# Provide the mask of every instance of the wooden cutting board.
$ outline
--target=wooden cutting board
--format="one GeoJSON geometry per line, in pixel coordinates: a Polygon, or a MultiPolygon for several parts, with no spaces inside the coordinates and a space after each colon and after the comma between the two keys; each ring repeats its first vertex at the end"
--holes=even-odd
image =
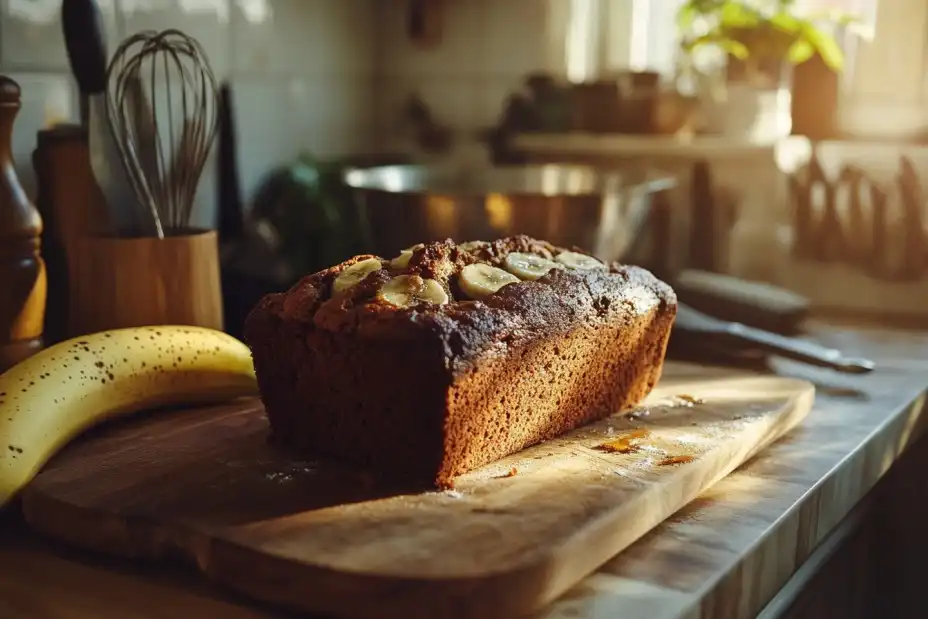
{"type": "Polygon", "coordinates": [[[398,494],[381,487],[372,476],[278,453],[266,443],[267,427],[259,401],[249,400],[219,407],[158,413],[105,427],[69,447],[36,478],[23,495],[24,518],[37,531],[95,550],[136,558],[181,558],[194,564],[209,578],[255,598],[298,609],[353,619],[438,617],[459,618],[515,617],[540,609],[806,417],[814,399],[814,386],[803,381],[771,377],[710,378],[699,367],[668,363],[664,379],[646,403],[631,416],[617,416],[523,452],[461,478],[454,491],[398,494]]]}

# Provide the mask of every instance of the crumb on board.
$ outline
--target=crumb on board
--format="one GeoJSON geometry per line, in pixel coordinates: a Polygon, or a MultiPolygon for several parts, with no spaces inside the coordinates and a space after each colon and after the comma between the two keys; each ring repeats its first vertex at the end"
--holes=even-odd
{"type": "Polygon", "coordinates": [[[502,479],[514,477],[518,474],[518,467],[512,467],[507,471],[498,475],[496,475],[495,479],[502,479]]]}
{"type": "Polygon", "coordinates": [[[634,430],[621,434],[615,439],[596,446],[596,449],[609,453],[635,453],[641,449],[641,441],[650,436],[650,431],[642,428],[634,430]]]}
{"type": "Polygon", "coordinates": [[[691,455],[677,455],[675,456],[669,456],[659,461],[658,464],[660,466],[670,466],[692,462],[695,458],[691,455]]]}

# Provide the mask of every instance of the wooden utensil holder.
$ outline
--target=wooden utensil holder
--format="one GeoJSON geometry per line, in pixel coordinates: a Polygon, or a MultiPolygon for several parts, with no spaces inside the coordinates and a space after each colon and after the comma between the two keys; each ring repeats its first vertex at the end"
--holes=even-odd
{"type": "Polygon", "coordinates": [[[189,230],[176,232],[162,239],[152,237],[124,238],[101,236],[87,236],[78,240],[72,270],[74,279],[71,288],[69,322],[72,336],[116,328],[171,324],[199,326],[222,330],[224,325],[217,236],[214,231],[189,230]]]}

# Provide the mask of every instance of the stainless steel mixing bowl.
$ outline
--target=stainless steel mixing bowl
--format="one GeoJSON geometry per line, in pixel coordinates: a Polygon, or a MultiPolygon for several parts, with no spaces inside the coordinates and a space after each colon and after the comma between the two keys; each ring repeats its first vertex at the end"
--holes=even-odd
{"type": "Polygon", "coordinates": [[[605,171],[583,166],[562,165],[509,166],[468,168],[445,165],[415,166],[402,165],[346,170],[345,181],[355,192],[359,219],[374,253],[391,256],[416,243],[451,238],[456,241],[491,240],[515,234],[526,234],[565,247],[579,247],[604,260],[622,260],[645,224],[654,193],[674,186],[673,177],[655,172],[631,171],[605,171]]]}

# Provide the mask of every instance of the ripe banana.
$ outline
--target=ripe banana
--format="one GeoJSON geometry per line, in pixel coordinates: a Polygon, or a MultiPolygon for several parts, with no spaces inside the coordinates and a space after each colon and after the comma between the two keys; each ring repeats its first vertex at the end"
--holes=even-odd
{"type": "Polygon", "coordinates": [[[258,393],[250,351],[245,344],[222,332],[190,326],[160,326],[121,329],[97,333],[63,342],[43,350],[0,375],[0,508],[29,482],[55,453],[82,432],[107,419],[154,407],[225,400],[258,393]]]}

